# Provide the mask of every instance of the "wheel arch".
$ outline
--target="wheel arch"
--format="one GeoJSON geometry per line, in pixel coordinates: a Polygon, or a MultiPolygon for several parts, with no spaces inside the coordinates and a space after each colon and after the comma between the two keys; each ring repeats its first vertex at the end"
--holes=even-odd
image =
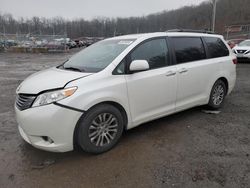
{"type": "Polygon", "coordinates": [[[219,80],[221,80],[225,83],[226,87],[226,93],[228,93],[229,85],[227,78],[223,77],[221,77],[217,79],[215,83],[219,80]]]}
{"type": "Polygon", "coordinates": [[[84,113],[82,115],[77,122],[77,124],[75,125],[73,137],[73,142],[74,148],[77,147],[77,133],[80,123],[80,122],[85,116],[87,112],[96,107],[103,104],[107,104],[111,105],[115,107],[121,112],[124,122],[124,129],[127,130],[128,122],[128,117],[127,113],[125,109],[122,105],[117,102],[111,101],[102,101],[104,102],[100,102],[96,104],[91,107],[84,113]]]}

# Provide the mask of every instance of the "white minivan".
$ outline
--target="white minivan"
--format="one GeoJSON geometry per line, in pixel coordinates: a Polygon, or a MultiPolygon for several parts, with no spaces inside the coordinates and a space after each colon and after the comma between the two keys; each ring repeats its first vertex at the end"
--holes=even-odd
{"type": "Polygon", "coordinates": [[[226,96],[231,92],[235,84],[236,76],[236,57],[224,40],[222,36],[207,33],[183,32],[162,32],[160,33],[153,33],[122,36],[106,39],[90,46],[81,51],[59,66],[33,74],[21,83],[16,92],[17,94],[15,108],[19,131],[24,140],[36,147],[47,151],[64,152],[73,150],[75,145],[87,152],[94,153],[100,153],[110,150],[119,140],[124,130],[127,130],[149,121],[190,108],[201,105],[206,105],[215,110],[222,106],[226,96]]]}

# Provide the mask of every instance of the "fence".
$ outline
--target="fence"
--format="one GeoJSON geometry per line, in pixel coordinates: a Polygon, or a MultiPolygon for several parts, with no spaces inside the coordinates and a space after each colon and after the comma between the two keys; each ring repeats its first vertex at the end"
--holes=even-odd
{"type": "Polygon", "coordinates": [[[249,39],[250,37],[250,24],[246,25],[236,25],[226,26],[225,32],[225,37],[227,40],[232,39],[238,39],[240,38],[245,39],[249,39]]]}

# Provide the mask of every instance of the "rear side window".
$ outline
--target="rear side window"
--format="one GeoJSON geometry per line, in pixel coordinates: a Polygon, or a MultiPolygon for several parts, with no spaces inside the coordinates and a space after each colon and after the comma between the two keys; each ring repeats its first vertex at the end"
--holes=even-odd
{"type": "Polygon", "coordinates": [[[204,37],[204,42],[205,40],[208,49],[209,57],[212,58],[222,57],[227,56],[229,55],[229,51],[225,44],[224,43],[220,38],[212,37],[204,37]]]}
{"type": "Polygon", "coordinates": [[[206,54],[204,46],[202,41],[201,38],[197,37],[173,37],[172,39],[175,50],[176,60],[178,64],[183,63],[200,60],[206,59],[206,54]]]}
{"type": "Polygon", "coordinates": [[[132,52],[130,56],[132,61],[135,60],[147,60],[151,69],[153,69],[167,66],[169,63],[169,52],[166,41],[165,39],[154,39],[143,43],[139,46],[132,52]]]}

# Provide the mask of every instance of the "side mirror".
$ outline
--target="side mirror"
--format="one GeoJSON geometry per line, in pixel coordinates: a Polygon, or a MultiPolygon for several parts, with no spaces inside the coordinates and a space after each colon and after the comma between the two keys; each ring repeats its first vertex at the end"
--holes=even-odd
{"type": "Polygon", "coordinates": [[[149,69],[149,63],[145,60],[135,60],[133,61],[132,61],[130,65],[129,70],[132,72],[144,71],[149,69]]]}

